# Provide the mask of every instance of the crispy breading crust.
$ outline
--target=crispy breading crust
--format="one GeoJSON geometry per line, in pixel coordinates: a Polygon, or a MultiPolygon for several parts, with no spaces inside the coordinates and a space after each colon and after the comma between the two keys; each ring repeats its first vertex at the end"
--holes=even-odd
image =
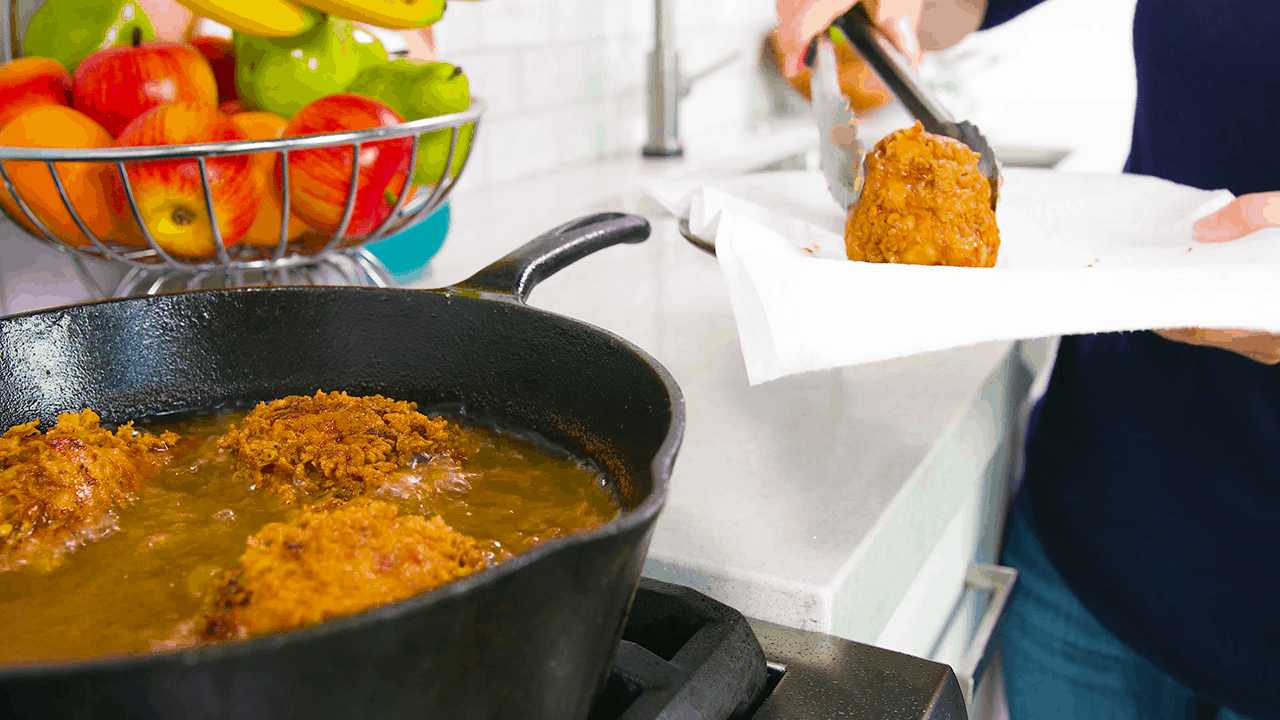
{"type": "Polygon", "coordinates": [[[1000,242],[994,211],[990,204],[990,183],[978,169],[978,154],[959,141],[925,132],[919,121],[913,127],[898,130],[881,140],[866,158],[865,184],[858,202],[848,212],[845,236],[848,259],[857,261],[976,267],[994,267],[1000,242]]]}
{"type": "Polygon", "coordinates": [[[320,493],[323,497],[345,502],[387,482],[393,474],[417,456],[458,455],[455,434],[447,420],[429,418],[416,411],[416,403],[390,400],[381,396],[351,397],[345,392],[326,393],[318,390],[315,396],[291,396],[259,405],[219,440],[219,447],[236,452],[237,475],[254,487],[272,488],[286,504],[320,493]]]}
{"type": "Polygon", "coordinates": [[[87,410],[59,415],[55,426],[43,434],[38,430],[39,420],[10,428],[0,438],[0,572],[26,564],[42,570],[53,570],[65,554],[82,544],[103,537],[112,530],[111,511],[131,500],[131,495],[163,462],[162,452],[179,439],[169,431],[156,436],[136,431],[130,422],[112,432],[100,427],[97,413],[87,410]]]}
{"type": "Polygon", "coordinates": [[[241,639],[316,624],[328,619],[402,600],[486,567],[495,559],[472,538],[456,532],[437,516],[430,519],[417,515],[398,515],[394,505],[360,497],[334,510],[322,511],[306,506],[290,522],[269,524],[251,538],[238,566],[223,575],[210,598],[209,609],[203,617],[201,635],[204,640],[241,639]]]}

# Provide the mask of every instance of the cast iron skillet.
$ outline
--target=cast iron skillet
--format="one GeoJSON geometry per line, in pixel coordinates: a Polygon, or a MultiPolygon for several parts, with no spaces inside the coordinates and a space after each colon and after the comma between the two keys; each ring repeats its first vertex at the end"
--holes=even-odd
{"type": "Polygon", "coordinates": [[[267,288],[185,292],[69,306],[0,319],[0,429],[39,417],[51,425],[57,413],[92,408],[108,423],[183,411],[228,407],[323,389],[412,400],[425,406],[454,405],[542,435],[577,455],[591,458],[609,473],[625,511],[595,532],[551,541],[492,569],[409,600],[311,628],[244,642],[179,651],[72,662],[0,667],[0,716],[71,718],[401,718],[562,720],[585,717],[608,672],[639,578],[685,423],[683,396],[669,373],[641,350],[606,331],[523,304],[536,283],[597,249],[647,239],[650,225],[637,215],[601,214],[570,222],[534,240],[455,287],[426,291],[355,288],[267,288]]]}

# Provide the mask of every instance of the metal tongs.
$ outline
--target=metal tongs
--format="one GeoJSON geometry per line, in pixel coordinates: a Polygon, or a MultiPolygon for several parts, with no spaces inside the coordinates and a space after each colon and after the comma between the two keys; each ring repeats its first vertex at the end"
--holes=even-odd
{"type": "MultiPolygon", "coordinates": [[[[907,60],[871,19],[862,4],[858,3],[846,13],[834,21],[833,25],[841,30],[850,43],[869,64],[881,80],[928,132],[958,140],[980,155],[978,168],[990,181],[992,209],[996,207],[1001,181],[1000,163],[987,140],[973,124],[967,121],[956,121],[950,112],[918,77],[907,60]]],[[[860,189],[862,172],[860,167],[856,179],[848,179],[845,183],[860,189]]],[[[811,47],[807,60],[811,65],[819,48],[817,43],[811,47]]],[[[818,89],[814,87],[815,107],[819,113],[819,122],[826,122],[817,106],[818,89]]],[[[821,61],[813,73],[816,86],[817,76],[825,63],[821,61]]],[[[844,200],[843,194],[837,194],[833,189],[833,196],[839,203],[844,200]]]]}
{"type": "Polygon", "coordinates": [[[819,131],[819,151],[820,167],[830,193],[841,207],[848,208],[856,203],[862,189],[864,147],[857,135],[856,118],[840,88],[836,59],[832,43],[825,33],[816,38],[816,57],[810,80],[810,93],[819,131]]]}

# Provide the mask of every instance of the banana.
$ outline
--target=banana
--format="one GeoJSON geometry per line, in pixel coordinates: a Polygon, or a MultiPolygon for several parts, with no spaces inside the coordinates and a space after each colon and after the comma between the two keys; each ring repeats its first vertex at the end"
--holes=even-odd
{"type": "MultiPolygon", "coordinates": [[[[388,29],[410,29],[427,27],[440,20],[444,12],[445,0],[297,0],[303,5],[327,14],[388,29]]],[[[236,2],[257,2],[257,0],[236,0],[236,2]]],[[[204,2],[212,2],[217,0],[200,0],[204,2]]]]}
{"type": "Polygon", "coordinates": [[[209,18],[244,34],[267,38],[295,36],[313,26],[318,18],[290,0],[178,0],[179,3],[198,16],[209,18]]]}

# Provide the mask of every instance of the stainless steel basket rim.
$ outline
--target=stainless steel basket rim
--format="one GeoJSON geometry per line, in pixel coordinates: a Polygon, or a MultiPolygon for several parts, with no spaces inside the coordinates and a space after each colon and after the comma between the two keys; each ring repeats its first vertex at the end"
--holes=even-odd
{"type": "MultiPolygon", "coordinates": [[[[16,192],[7,171],[11,162],[40,162],[47,166],[63,202],[71,210],[70,200],[54,168],[66,162],[99,162],[113,164],[120,175],[136,222],[142,223],[126,174],[126,163],[165,161],[193,161],[199,164],[207,211],[214,214],[206,163],[211,157],[265,153],[276,154],[285,169],[293,152],[334,147],[358,152],[361,145],[402,138],[413,140],[409,163],[412,169],[424,138],[440,131],[451,134],[444,172],[437,184],[419,187],[427,193],[412,190],[409,182],[404,185],[392,211],[370,235],[355,239],[355,246],[341,242],[354,207],[357,165],[352,163],[349,193],[341,222],[324,247],[295,248],[285,235],[286,218],[282,216],[280,238],[272,254],[263,246],[224,247],[218,227],[214,225],[215,256],[203,259],[176,257],[165,251],[143,227],[147,247],[134,247],[93,236],[81,218],[75,217],[76,226],[92,240],[90,246],[74,246],[57,239],[18,194],[15,199],[23,216],[36,227],[36,232],[26,228],[31,238],[77,257],[120,263],[146,275],[237,273],[244,271],[284,272],[326,262],[336,253],[349,255],[363,266],[369,259],[356,250],[368,243],[416,225],[442,204],[467,166],[472,152],[468,141],[457,173],[448,172],[462,143],[462,131],[469,127],[474,140],[487,106],[482,99],[474,96],[467,111],[370,129],[263,140],[118,148],[23,148],[0,146],[0,187],[11,193],[16,192]]],[[[285,196],[282,209],[285,216],[290,215],[290,200],[285,196]]]]}
{"type": "Polygon", "coordinates": [[[31,148],[0,145],[0,160],[6,161],[101,162],[140,161],[162,159],[184,159],[269,152],[293,151],[404,137],[440,130],[447,130],[478,121],[487,107],[481,98],[473,96],[469,108],[463,112],[404,122],[397,125],[336,133],[286,137],[269,140],[235,141],[181,145],[116,147],[104,148],[31,148]]]}

